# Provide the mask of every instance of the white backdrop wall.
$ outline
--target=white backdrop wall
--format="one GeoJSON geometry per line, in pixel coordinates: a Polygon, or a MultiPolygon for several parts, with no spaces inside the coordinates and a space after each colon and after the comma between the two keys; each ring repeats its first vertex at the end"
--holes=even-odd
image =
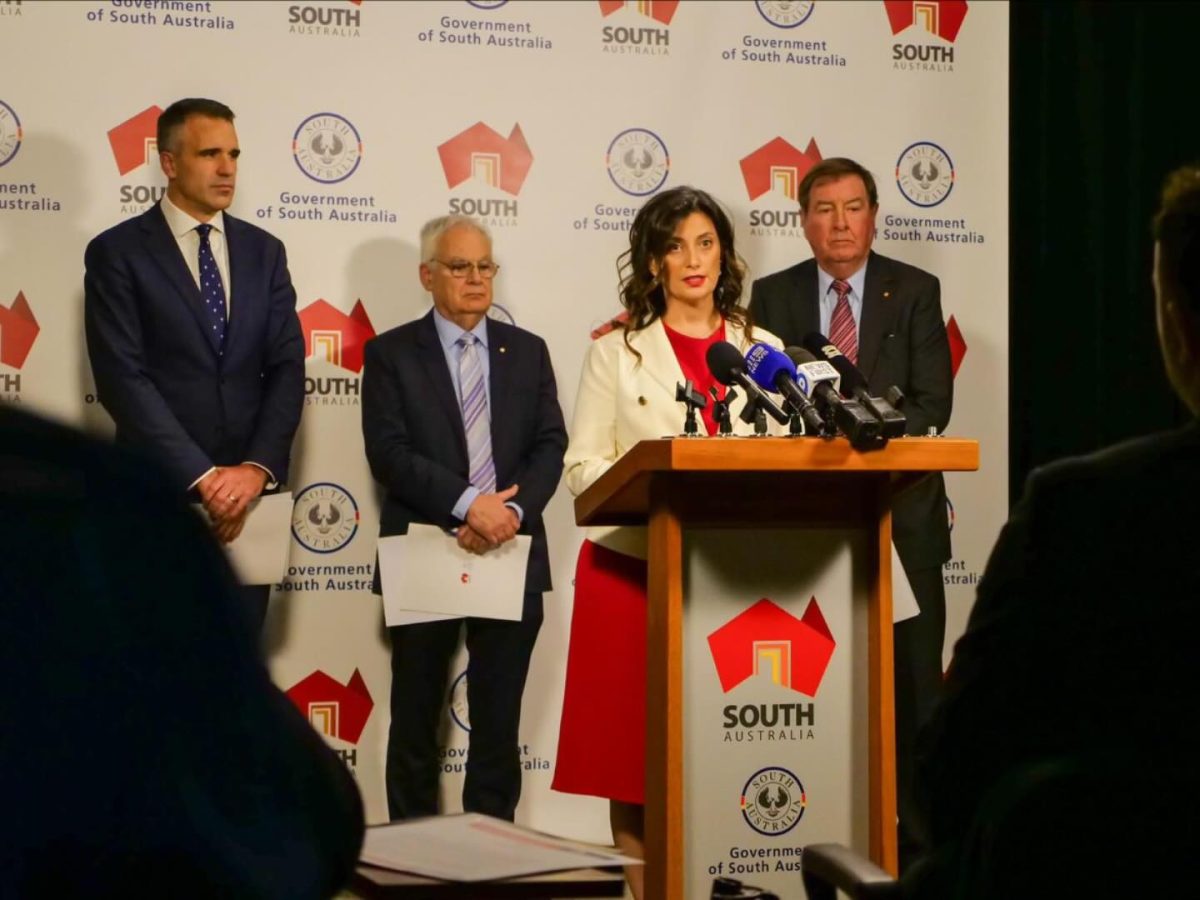
{"type": "MultiPolygon", "coordinates": [[[[756,277],[810,256],[796,217],[795,184],[815,158],[854,156],[874,172],[880,187],[878,250],[937,273],[957,346],[956,402],[949,433],[981,440],[981,472],[949,477],[955,558],[946,567],[951,645],[970,609],[976,580],[1007,509],[1007,5],[995,2],[888,2],[396,2],[341,0],[298,2],[9,1],[0,6],[0,398],[106,433],[112,427],[95,401],[82,335],[82,255],[91,236],[155,202],[164,184],[152,143],[156,110],[183,96],[213,96],[234,108],[243,156],[234,214],[268,228],[285,242],[310,349],[308,402],[296,446],[291,488],[298,495],[290,575],[274,593],[267,638],[272,672],[355,769],[373,822],[385,818],[382,766],[390,675],[379,602],[370,592],[378,498],[362,454],[358,399],[362,339],[423,314],[429,304],[417,281],[417,230],[425,219],[452,210],[481,213],[494,230],[502,313],[548,340],[568,421],[589,332],[618,310],[615,265],[635,209],[656,189],[690,183],[714,192],[734,215],[739,247],[756,277]]],[[[518,819],[543,828],[597,840],[608,836],[604,803],[550,792],[571,604],[571,578],[580,538],[567,493],[561,489],[547,512],[555,584],[530,674],[522,730],[526,788],[518,819]]],[[[468,718],[459,689],[449,701],[445,735],[448,809],[455,806],[468,718]]]]}

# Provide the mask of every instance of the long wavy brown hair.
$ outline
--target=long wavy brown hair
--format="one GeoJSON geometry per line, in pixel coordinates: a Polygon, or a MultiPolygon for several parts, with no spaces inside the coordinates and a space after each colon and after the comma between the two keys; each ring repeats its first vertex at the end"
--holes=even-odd
{"type": "Polygon", "coordinates": [[[714,306],[724,318],[742,327],[749,336],[753,328],[749,313],[739,303],[747,271],[746,265],[736,252],[732,223],[720,204],[708,192],[689,186],[679,186],[658,194],[646,202],[635,217],[629,234],[630,246],[617,260],[620,301],[629,315],[623,324],[625,345],[640,359],[641,355],[629,345],[630,335],[647,327],[665,313],[666,297],[662,282],[654,272],[665,273],[665,258],[678,225],[690,215],[697,212],[704,214],[714,223],[721,251],[720,273],[714,293],[714,306]]]}

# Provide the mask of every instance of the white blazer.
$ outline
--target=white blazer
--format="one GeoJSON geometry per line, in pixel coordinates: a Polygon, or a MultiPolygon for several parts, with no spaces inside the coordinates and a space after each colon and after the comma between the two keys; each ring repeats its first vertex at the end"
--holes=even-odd
{"type": "MultiPolygon", "coordinates": [[[[565,459],[565,481],[572,494],[578,497],[620,457],[641,440],[656,439],[681,433],[686,410],[685,405],[675,399],[676,386],[686,380],[660,319],[630,337],[630,345],[642,353],[640,362],[625,345],[623,330],[619,327],[592,342],[584,361],[565,459]]],[[[609,526],[588,528],[587,538],[610,549],[640,558],[646,558],[646,531],[645,527],[609,526]]],[[[752,342],[733,322],[726,322],[726,339],[744,354],[754,342],[762,342],[782,350],[782,342],[774,335],[756,326],[752,342]]],[[[732,419],[735,434],[753,434],[753,428],[738,417],[742,405],[735,399],[732,419]]],[[[786,434],[786,429],[768,419],[772,434],[786,434]]]]}

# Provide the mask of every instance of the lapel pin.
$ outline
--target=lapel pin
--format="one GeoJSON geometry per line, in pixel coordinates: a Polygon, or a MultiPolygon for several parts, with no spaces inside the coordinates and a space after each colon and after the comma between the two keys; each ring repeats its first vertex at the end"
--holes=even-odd
{"type": "Polygon", "coordinates": [[[499,349],[499,353],[503,354],[506,353],[506,349],[508,349],[504,346],[500,346],[499,349]]]}

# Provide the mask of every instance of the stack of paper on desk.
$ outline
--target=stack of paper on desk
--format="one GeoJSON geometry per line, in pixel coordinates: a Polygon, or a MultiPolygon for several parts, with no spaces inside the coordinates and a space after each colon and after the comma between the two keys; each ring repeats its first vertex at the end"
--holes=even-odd
{"type": "Polygon", "coordinates": [[[570,869],[637,864],[642,862],[592,845],[574,842],[550,836],[481,814],[467,814],[434,817],[367,828],[361,859],[364,863],[432,878],[469,882],[501,879],[570,869]]]}

